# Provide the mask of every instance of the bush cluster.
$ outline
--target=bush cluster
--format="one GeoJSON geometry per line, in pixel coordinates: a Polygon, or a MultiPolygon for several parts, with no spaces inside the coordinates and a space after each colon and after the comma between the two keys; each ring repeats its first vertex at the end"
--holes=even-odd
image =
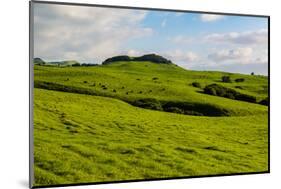
{"type": "Polygon", "coordinates": [[[112,62],[123,61],[148,61],[156,63],[165,64],[169,64],[173,63],[169,60],[161,56],[154,54],[149,54],[138,57],[130,57],[126,55],[117,56],[106,59],[102,64],[104,65],[108,64],[112,62]]]}
{"type": "Polygon", "coordinates": [[[231,81],[230,76],[222,76],[222,82],[230,83],[231,81]]]}
{"type": "Polygon", "coordinates": [[[204,89],[204,93],[207,94],[213,95],[215,96],[219,96],[232,99],[239,100],[243,101],[256,103],[256,97],[249,95],[240,93],[232,89],[228,88],[225,87],[217,84],[210,84],[212,85],[207,85],[204,89]]]}
{"type": "Polygon", "coordinates": [[[243,78],[239,78],[234,80],[236,81],[234,82],[244,82],[246,80],[243,78]]]}
{"type": "Polygon", "coordinates": [[[198,82],[194,82],[193,81],[192,86],[197,88],[201,88],[201,84],[198,82]]]}
{"type": "Polygon", "coordinates": [[[36,88],[40,88],[49,90],[53,90],[67,92],[83,94],[93,95],[97,95],[96,94],[94,91],[84,88],[69,86],[67,86],[56,83],[41,81],[34,81],[34,87],[36,88]]]}
{"type": "Polygon", "coordinates": [[[132,104],[135,106],[148,109],[157,110],[163,110],[162,107],[161,102],[155,99],[151,98],[145,98],[147,99],[143,99],[135,100],[132,104]]]}
{"type": "Polygon", "coordinates": [[[187,102],[175,101],[160,101],[156,99],[149,98],[143,99],[136,100],[130,104],[139,107],[149,109],[162,111],[189,115],[201,116],[205,115],[206,116],[225,116],[229,115],[228,111],[224,109],[211,105],[207,104],[191,103],[187,102]]]}

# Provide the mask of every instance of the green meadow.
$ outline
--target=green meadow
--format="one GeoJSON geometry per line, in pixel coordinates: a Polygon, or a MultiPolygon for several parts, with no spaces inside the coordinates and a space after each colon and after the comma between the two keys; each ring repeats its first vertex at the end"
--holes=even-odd
{"type": "Polygon", "coordinates": [[[173,64],[159,64],[147,61],[120,61],[104,65],[87,67],[83,66],[34,65],[34,154],[35,186],[46,185],[100,182],[195,176],[226,174],[268,171],[268,106],[257,103],[268,97],[268,77],[264,76],[210,71],[197,71],[187,70],[173,64]],[[211,84],[216,84],[256,98],[257,104],[218,96],[209,95],[204,93],[204,87],[211,84]],[[229,76],[233,82],[222,82],[222,76],[229,76]],[[139,104],[148,99],[155,104],[139,104]],[[199,83],[201,87],[193,87],[194,82],[199,83]],[[234,82],[240,78],[244,78],[244,82],[234,82]],[[164,107],[172,104],[178,107],[164,107]],[[179,108],[184,107],[184,111],[179,108]]]}

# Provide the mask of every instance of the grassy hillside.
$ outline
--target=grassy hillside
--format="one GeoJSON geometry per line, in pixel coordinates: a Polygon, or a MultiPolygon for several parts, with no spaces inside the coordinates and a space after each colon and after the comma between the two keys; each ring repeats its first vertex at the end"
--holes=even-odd
{"type": "Polygon", "coordinates": [[[229,112],[229,115],[238,115],[266,113],[267,107],[245,102],[224,98],[202,94],[203,90],[196,88],[191,85],[192,82],[198,82],[203,86],[214,83],[218,83],[227,87],[233,88],[237,91],[257,97],[258,101],[267,97],[267,77],[261,76],[255,76],[217,72],[209,72],[189,71],[181,68],[175,65],[170,65],[158,64],[147,62],[118,62],[107,65],[88,68],[89,67],[78,67],[54,68],[38,66],[35,67],[35,81],[45,81],[68,86],[89,90],[102,96],[107,96],[116,98],[131,102],[138,99],[147,98],[153,98],[165,101],[179,101],[197,104],[204,104],[214,108],[220,108],[229,112]],[[220,78],[224,75],[230,75],[233,80],[242,77],[246,81],[239,83],[222,83],[220,78]],[[243,89],[234,88],[238,86],[243,89]]]}
{"type": "Polygon", "coordinates": [[[248,172],[259,172],[268,170],[268,143],[267,138],[268,110],[267,106],[203,94],[203,87],[210,84],[216,83],[243,93],[255,96],[259,100],[266,98],[268,94],[267,77],[215,72],[188,71],[172,64],[159,64],[148,62],[115,62],[111,64],[93,67],[51,67],[35,65],[34,70],[35,87],[48,88],[52,90],[34,88],[34,127],[35,185],[62,184],[124,180],[209,175],[248,172]],[[166,102],[185,102],[195,107],[203,105],[211,110],[220,109],[227,111],[227,116],[195,116],[144,109],[130,105],[134,100],[151,98],[166,102]],[[238,78],[245,78],[244,82],[222,83],[221,76],[229,75],[233,81],[238,78]],[[56,91],[51,86],[59,86],[73,91],[69,92],[56,91]],[[191,86],[192,82],[200,82],[202,89],[191,86]]]}

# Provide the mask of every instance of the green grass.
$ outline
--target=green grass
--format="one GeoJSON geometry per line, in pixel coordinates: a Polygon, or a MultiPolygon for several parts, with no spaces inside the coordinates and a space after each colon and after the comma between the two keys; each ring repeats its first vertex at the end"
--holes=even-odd
{"type": "Polygon", "coordinates": [[[268,171],[268,151],[268,129],[268,110],[267,106],[203,94],[201,89],[192,87],[191,82],[199,82],[203,87],[208,84],[217,83],[236,90],[242,93],[252,95],[259,99],[267,98],[267,76],[255,76],[217,72],[209,72],[189,71],[173,65],[162,65],[146,62],[120,62],[104,66],[90,67],[67,67],[61,68],[41,66],[35,66],[35,82],[49,82],[84,90],[91,91],[93,95],[64,92],[34,88],[34,133],[35,185],[64,184],[124,180],[208,175],[268,171]],[[135,100],[144,98],[153,98],[166,101],[182,101],[196,104],[199,103],[228,110],[230,114],[226,117],[191,116],[139,108],[126,103],[135,100]],[[220,82],[222,75],[230,75],[231,79],[246,78],[243,83],[224,83],[220,82]],[[244,89],[238,89],[234,87],[239,85],[244,89]],[[107,89],[103,89],[100,85],[105,85],[107,89]],[[153,80],[154,76],[159,79],[153,80]]]}

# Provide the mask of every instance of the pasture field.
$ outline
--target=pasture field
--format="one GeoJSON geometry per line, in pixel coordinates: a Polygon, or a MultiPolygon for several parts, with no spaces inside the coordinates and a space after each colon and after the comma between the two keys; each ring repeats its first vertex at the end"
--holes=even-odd
{"type": "Polygon", "coordinates": [[[259,101],[268,97],[268,80],[267,76],[246,75],[233,73],[186,70],[173,64],[159,64],[148,62],[116,62],[106,65],[87,67],[76,67],[34,66],[34,152],[35,186],[45,185],[146,179],[210,175],[253,172],[263,172],[268,170],[268,106],[204,94],[202,89],[207,85],[215,83],[242,93],[253,96],[259,101]],[[133,105],[139,99],[154,99],[160,102],[187,103],[189,107],[202,115],[196,116],[142,108],[133,105]],[[229,83],[221,82],[222,76],[230,76],[233,82],[229,83]],[[193,81],[201,84],[200,88],[192,86],[193,81]],[[240,78],[246,79],[242,82],[234,82],[240,78]]]}

